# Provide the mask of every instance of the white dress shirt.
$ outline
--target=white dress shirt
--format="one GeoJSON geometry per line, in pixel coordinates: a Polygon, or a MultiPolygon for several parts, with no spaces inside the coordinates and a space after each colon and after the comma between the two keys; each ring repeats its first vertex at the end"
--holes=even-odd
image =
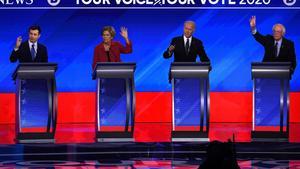
{"type": "Polygon", "coordinates": [[[37,52],[37,47],[38,49],[37,42],[33,43],[29,41],[31,40],[28,40],[30,52],[32,49],[32,45],[34,44],[35,55],[37,52]]]}
{"type": "Polygon", "coordinates": [[[282,43],[282,38],[278,41],[275,40],[274,44],[275,46],[276,42],[278,43],[277,46],[277,56],[275,57],[278,57],[280,52],[280,50],[282,43]]]}
{"type": "Polygon", "coordinates": [[[184,46],[186,46],[187,39],[189,39],[189,49],[191,46],[192,36],[188,38],[184,36],[184,46]]]}

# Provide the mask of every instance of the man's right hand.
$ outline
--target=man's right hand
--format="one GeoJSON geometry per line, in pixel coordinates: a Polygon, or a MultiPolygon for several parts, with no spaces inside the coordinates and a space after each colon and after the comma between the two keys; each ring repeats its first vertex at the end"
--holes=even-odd
{"type": "Polygon", "coordinates": [[[22,42],[22,38],[23,37],[19,36],[16,41],[15,48],[15,49],[19,49],[20,46],[22,42]]]}
{"type": "Polygon", "coordinates": [[[175,47],[174,45],[171,45],[168,50],[169,50],[169,53],[172,53],[174,51],[175,47]]]}
{"type": "Polygon", "coordinates": [[[249,21],[250,23],[251,30],[254,31],[256,28],[256,16],[252,16],[249,21]]]}

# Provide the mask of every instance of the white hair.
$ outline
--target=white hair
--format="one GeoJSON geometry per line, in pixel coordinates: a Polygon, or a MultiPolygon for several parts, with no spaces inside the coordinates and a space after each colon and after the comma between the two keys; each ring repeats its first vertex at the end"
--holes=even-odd
{"type": "Polygon", "coordinates": [[[286,33],[286,29],[284,25],[278,23],[274,25],[273,26],[272,31],[274,31],[277,26],[281,27],[283,33],[283,37],[286,33]]]}
{"type": "Polygon", "coordinates": [[[188,20],[190,21],[186,21],[185,20],[184,25],[189,24],[193,25],[194,29],[196,29],[196,23],[193,21],[188,20]]]}

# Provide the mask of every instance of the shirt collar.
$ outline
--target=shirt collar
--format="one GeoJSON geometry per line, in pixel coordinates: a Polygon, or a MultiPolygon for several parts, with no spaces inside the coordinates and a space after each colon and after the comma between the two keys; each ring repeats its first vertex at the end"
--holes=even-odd
{"type": "Polygon", "coordinates": [[[277,41],[278,45],[282,44],[282,38],[278,41],[275,40],[275,45],[277,41]]]}
{"type": "Polygon", "coordinates": [[[183,35],[185,43],[187,40],[187,39],[191,40],[188,42],[191,42],[192,38],[192,36],[188,38],[187,37],[184,36],[186,35],[183,35]]]}
{"type": "Polygon", "coordinates": [[[30,40],[28,40],[29,46],[32,47],[33,43],[35,47],[37,47],[37,42],[34,43],[30,42],[30,40]]]}

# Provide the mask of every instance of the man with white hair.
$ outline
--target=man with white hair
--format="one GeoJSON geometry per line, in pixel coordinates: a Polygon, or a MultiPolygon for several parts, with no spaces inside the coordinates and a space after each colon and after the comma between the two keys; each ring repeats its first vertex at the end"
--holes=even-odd
{"type": "Polygon", "coordinates": [[[167,49],[163,54],[164,58],[171,58],[174,52],[174,62],[196,62],[197,55],[199,55],[202,62],[208,62],[210,61],[204,49],[202,42],[198,39],[192,36],[195,31],[196,26],[194,22],[192,21],[186,21],[184,24],[184,35],[173,38],[170,45],[167,49]]]}
{"type": "Polygon", "coordinates": [[[273,35],[265,35],[267,36],[262,35],[257,31],[256,24],[256,18],[257,17],[253,16],[250,19],[250,25],[252,33],[256,41],[257,41],[264,46],[265,52],[264,59],[263,57],[263,62],[291,62],[292,70],[293,73],[296,67],[296,57],[294,45],[293,41],[289,40],[284,37],[286,31],[285,27],[281,24],[275,24],[273,27],[273,35]]]}

